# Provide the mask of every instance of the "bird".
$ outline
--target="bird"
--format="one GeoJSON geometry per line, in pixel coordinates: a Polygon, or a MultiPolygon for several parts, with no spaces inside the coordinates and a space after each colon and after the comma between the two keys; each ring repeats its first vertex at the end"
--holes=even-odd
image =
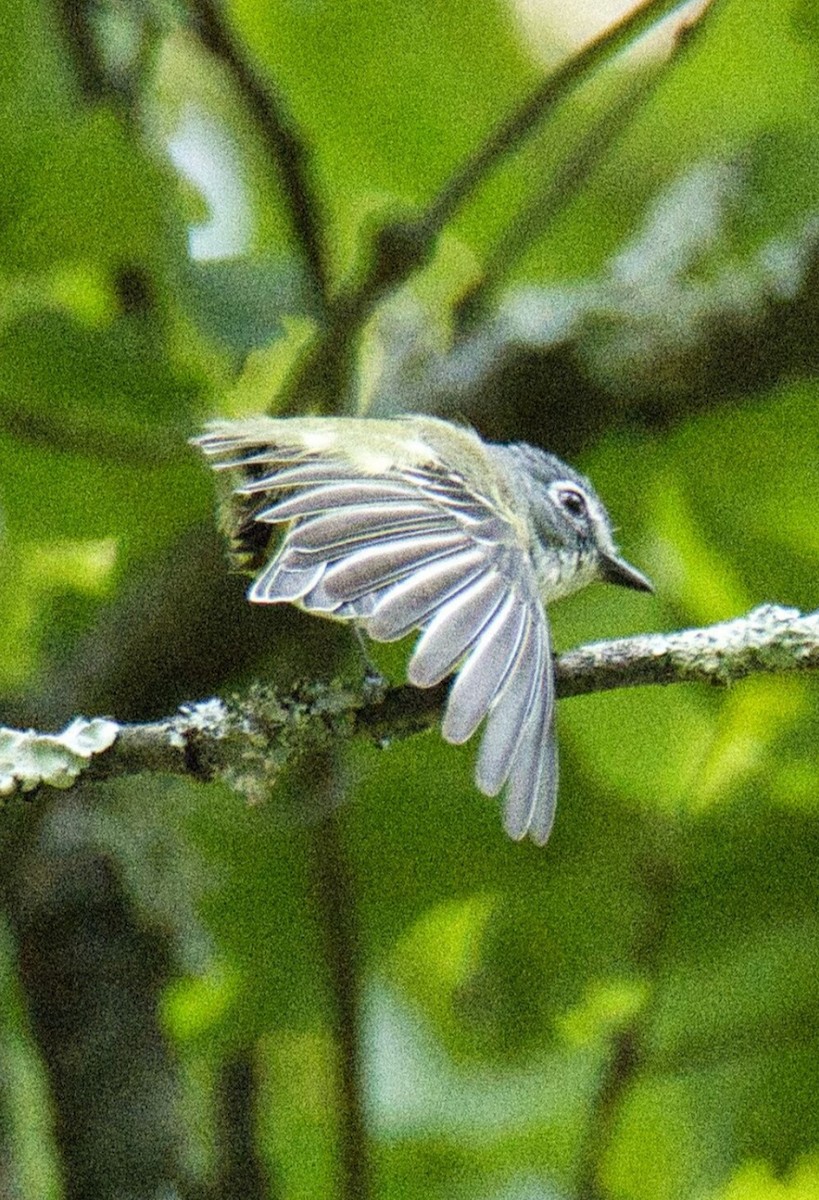
{"type": "Polygon", "coordinates": [[[279,418],[267,416],[214,420],[192,442],[231,483],[223,518],[234,564],[254,575],[247,599],[256,604],[291,603],[310,613],[351,623],[375,642],[391,642],[419,632],[407,669],[409,684],[428,689],[453,676],[440,729],[448,743],[463,744],[483,725],[475,769],[475,786],[489,797],[504,792],[503,823],[509,836],[545,845],[553,825],[558,787],[554,669],[546,606],[598,579],[645,592],[654,590],[648,578],[618,554],[608,513],[589,480],[556,456],[524,442],[488,443],[471,427],[432,416],[408,415],[386,418],[312,416],[279,418]]]}

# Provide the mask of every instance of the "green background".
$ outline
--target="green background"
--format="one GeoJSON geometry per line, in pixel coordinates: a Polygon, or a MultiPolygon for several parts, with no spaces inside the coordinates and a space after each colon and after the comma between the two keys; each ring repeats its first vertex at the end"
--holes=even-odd
{"type": "MultiPolygon", "coordinates": [[[[723,692],[692,685],[594,695],[560,704],[561,790],[555,833],[545,850],[506,842],[496,807],[471,784],[473,746],[456,751],[431,732],[383,748],[353,743],[334,759],[332,794],[316,795],[297,772],[260,808],[222,788],[143,776],[1,811],[0,1197],[367,1196],[390,1198],[808,1200],[819,1195],[819,915],[816,680],[759,676],[723,692]]],[[[293,612],[250,612],[214,532],[212,479],[185,442],[208,416],[277,409],[294,368],[323,333],[323,314],[260,128],[223,63],[203,49],[183,4],[1,2],[0,16],[0,698],[4,724],[56,728],[76,713],[143,720],[255,680],[361,675],[347,631],[293,612]],[[213,202],[168,149],[188,121],[213,159],[239,200],[223,219],[234,249],[192,259],[190,235],[214,219],[213,202]]],[[[632,58],[600,72],[489,178],[445,229],[430,265],[379,305],[355,347],[354,372],[325,407],[460,414],[490,436],[534,440],[588,471],[612,512],[624,552],[656,581],[653,599],[594,586],[553,611],[555,645],[724,620],[765,602],[815,609],[818,535],[819,23],[809,0],[723,0],[689,49],[658,77],[626,128],[563,193],[558,213],[527,225],[524,251],[503,263],[496,247],[594,125],[600,131],[645,62],[632,58]],[[459,300],[492,268],[474,324],[463,327],[459,300]]],[[[285,101],[307,150],[333,292],[363,279],[375,227],[420,211],[466,156],[569,49],[546,11],[540,47],[502,0],[230,0],[224,11],[240,50],[285,101]]]]}

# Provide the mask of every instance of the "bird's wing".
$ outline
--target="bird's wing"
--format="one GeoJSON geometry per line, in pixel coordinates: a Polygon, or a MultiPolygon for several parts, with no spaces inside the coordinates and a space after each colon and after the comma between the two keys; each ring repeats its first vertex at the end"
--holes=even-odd
{"type": "MultiPolygon", "coordinates": [[[[239,472],[238,497],[253,523],[287,526],[279,550],[252,583],[248,598],[258,603],[295,602],[309,611],[357,621],[374,641],[396,641],[415,629],[422,631],[407,668],[413,685],[429,688],[456,672],[443,719],[442,734],[450,743],[463,743],[486,721],[476,767],[476,784],[487,795],[497,795],[506,784],[505,826],[511,837],[546,842],[551,826],[557,787],[553,711],[553,675],[548,625],[529,556],[518,532],[492,502],[432,454],[420,467],[384,457],[370,469],[334,445],[311,451],[299,443],[260,444],[260,431],[224,422],[196,441],[215,466],[239,472]]],[[[290,423],[275,421],[277,435],[290,423]]]]}

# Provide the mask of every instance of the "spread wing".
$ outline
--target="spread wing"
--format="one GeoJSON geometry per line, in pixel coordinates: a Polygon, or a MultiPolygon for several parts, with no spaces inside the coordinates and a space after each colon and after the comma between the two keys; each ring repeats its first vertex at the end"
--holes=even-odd
{"type": "Polygon", "coordinates": [[[258,603],[295,602],[309,611],[358,622],[374,641],[396,641],[415,629],[422,631],[407,668],[411,684],[429,688],[455,672],[442,725],[443,736],[452,743],[463,743],[485,722],[476,768],[476,786],[492,797],[506,787],[504,828],[516,840],[528,834],[541,845],[549,836],[554,812],[557,778],[553,714],[553,676],[548,626],[528,554],[521,548],[514,528],[485,497],[431,453],[420,467],[384,457],[369,469],[332,444],[312,451],[297,439],[298,420],[270,422],[282,444],[262,443],[259,425],[227,422],[215,425],[196,442],[217,469],[233,469],[239,476],[238,494],[245,523],[286,526],[280,548],[251,585],[248,598],[258,603]],[[291,426],[290,442],[282,431],[291,426]]]}

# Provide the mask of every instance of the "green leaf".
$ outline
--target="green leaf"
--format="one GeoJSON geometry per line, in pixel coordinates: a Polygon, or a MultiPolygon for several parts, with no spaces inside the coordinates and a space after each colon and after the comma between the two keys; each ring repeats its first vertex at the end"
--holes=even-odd
{"type": "Polygon", "coordinates": [[[180,281],[183,291],[183,303],[199,331],[234,354],[243,356],[264,347],[284,334],[284,320],[316,315],[314,298],[303,268],[294,258],[266,261],[256,258],[217,261],[192,261],[187,264],[180,281]]]}

